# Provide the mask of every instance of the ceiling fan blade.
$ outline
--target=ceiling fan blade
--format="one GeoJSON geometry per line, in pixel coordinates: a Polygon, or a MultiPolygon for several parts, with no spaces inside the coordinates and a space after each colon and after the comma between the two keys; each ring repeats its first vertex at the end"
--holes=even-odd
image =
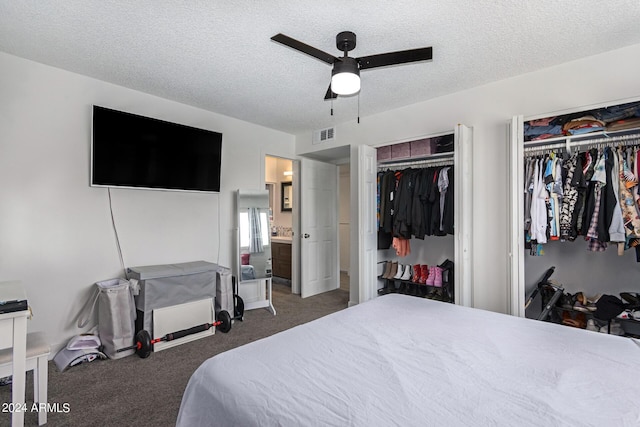
{"type": "Polygon", "coordinates": [[[324,100],[335,99],[339,96],[333,92],[332,92],[331,88],[331,84],[330,84],[325,95],[324,100]]]}
{"type": "Polygon", "coordinates": [[[296,40],[283,34],[279,33],[270,38],[272,40],[314,57],[318,59],[331,65],[333,65],[334,62],[339,60],[337,57],[296,40]]]}
{"type": "Polygon", "coordinates": [[[374,55],[356,58],[361,69],[366,69],[401,64],[432,59],[432,47],[427,47],[425,48],[421,48],[374,55]]]}

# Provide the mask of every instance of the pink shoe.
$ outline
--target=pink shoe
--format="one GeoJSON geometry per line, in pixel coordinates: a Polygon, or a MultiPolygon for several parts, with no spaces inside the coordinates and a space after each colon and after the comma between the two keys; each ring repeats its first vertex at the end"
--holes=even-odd
{"type": "Polygon", "coordinates": [[[435,268],[434,266],[430,266],[429,268],[428,277],[426,281],[426,285],[434,286],[435,276],[435,268]]]}
{"type": "Polygon", "coordinates": [[[434,283],[433,283],[435,287],[442,287],[443,283],[442,278],[442,273],[443,271],[441,267],[435,266],[434,269],[434,274],[435,278],[434,279],[434,283]]]}

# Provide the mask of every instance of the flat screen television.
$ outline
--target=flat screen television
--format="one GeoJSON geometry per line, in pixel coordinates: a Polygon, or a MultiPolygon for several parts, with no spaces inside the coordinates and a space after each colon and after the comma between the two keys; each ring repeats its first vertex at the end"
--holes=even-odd
{"type": "Polygon", "coordinates": [[[92,123],[91,162],[91,186],[100,187],[121,187],[143,189],[207,192],[220,192],[222,133],[215,132],[132,114],[94,105],[92,123]]]}

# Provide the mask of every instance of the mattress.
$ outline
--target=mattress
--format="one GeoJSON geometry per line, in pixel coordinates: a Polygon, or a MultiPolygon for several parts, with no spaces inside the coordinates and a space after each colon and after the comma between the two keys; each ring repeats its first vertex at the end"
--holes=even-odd
{"type": "Polygon", "coordinates": [[[636,340],[398,294],[389,294],[220,354],[206,361],[194,372],[185,390],[177,421],[178,426],[509,426],[640,426],[640,346],[636,340]]]}

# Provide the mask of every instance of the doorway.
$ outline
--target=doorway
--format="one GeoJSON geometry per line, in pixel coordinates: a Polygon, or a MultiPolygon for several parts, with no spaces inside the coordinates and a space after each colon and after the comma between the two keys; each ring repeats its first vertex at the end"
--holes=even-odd
{"type": "MultiPolygon", "coordinates": [[[[300,247],[302,236],[300,226],[301,205],[300,190],[301,186],[300,177],[301,160],[294,160],[265,154],[265,188],[270,191],[270,200],[272,217],[270,222],[276,229],[271,229],[273,244],[273,268],[274,284],[283,283],[295,294],[301,294],[302,266],[300,247]],[[286,199],[289,193],[293,197],[291,211],[282,210],[282,202],[286,207],[288,200],[283,200],[283,194],[286,199]],[[283,192],[283,184],[292,182],[292,193],[283,192]],[[275,264],[280,265],[285,272],[291,271],[292,279],[288,279],[275,264]],[[291,251],[291,266],[288,265],[289,251],[291,251]]],[[[351,185],[352,181],[350,163],[351,150],[349,146],[344,146],[314,153],[304,156],[310,159],[332,164],[336,173],[336,199],[337,205],[335,223],[340,232],[334,255],[337,251],[336,260],[335,289],[340,289],[349,293],[351,286],[350,281],[354,279],[351,270],[358,267],[351,264],[353,232],[351,225],[351,185]]]]}
{"type": "Polygon", "coordinates": [[[274,285],[283,285],[291,288],[291,292],[294,292],[293,281],[293,259],[294,207],[298,202],[292,191],[294,178],[293,160],[266,155],[265,160],[265,187],[269,192],[270,213],[269,218],[269,223],[272,251],[272,281],[274,285]]]}

